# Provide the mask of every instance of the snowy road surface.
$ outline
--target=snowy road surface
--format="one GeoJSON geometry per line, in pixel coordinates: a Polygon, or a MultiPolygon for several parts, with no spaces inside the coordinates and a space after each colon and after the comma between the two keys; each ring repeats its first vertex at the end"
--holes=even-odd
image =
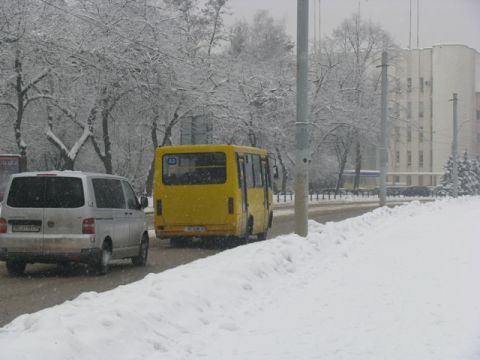
{"type": "Polygon", "coordinates": [[[21,316],[0,330],[1,359],[99,359],[104,357],[119,359],[362,359],[416,360],[421,359],[469,360],[480,359],[480,290],[478,286],[480,243],[480,198],[441,201],[425,204],[414,203],[393,209],[382,208],[357,218],[323,225],[310,221],[310,235],[305,239],[291,234],[233,249],[159,274],[150,274],[143,280],[103,293],[85,293],[73,301],[29,315],[21,316]]]}

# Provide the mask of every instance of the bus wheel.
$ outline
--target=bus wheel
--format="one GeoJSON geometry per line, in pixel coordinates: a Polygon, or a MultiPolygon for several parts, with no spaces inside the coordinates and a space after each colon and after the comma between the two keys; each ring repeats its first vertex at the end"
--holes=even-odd
{"type": "Polygon", "coordinates": [[[257,235],[257,241],[262,241],[267,239],[267,235],[268,231],[264,231],[266,232],[260,233],[257,235]]]}
{"type": "Polygon", "coordinates": [[[192,238],[186,237],[175,237],[170,239],[170,245],[173,247],[185,247],[192,243],[192,238]]]}

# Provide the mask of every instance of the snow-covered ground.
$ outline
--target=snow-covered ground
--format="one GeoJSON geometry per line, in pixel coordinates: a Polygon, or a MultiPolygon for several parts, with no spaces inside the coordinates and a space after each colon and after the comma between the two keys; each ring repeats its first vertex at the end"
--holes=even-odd
{"type": "Polygon", "coordinates": [[[0,356],[1,360],[36,359],[268,359],[429,360],[480,360],[480,224],[480,198],[454,200],[441,200],[426,204],[415,202],[394,209],[381,208],[360,217],[326,225],[310,222],[310,235],[306,238],[290,235],[233,249],[159,274],[151,274],[141,281],[103,293],[85,293],[74,300],[33,314],[21,316],[0,330],[0,356]]]}

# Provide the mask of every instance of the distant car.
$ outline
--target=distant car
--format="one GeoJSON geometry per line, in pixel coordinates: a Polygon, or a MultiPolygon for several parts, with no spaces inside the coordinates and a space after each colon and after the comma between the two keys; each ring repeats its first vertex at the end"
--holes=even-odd
{"type": "Polygon", "coordinates": [[[428,187],[424,186],[412,186],[405,188],[402,193],[403,196],[412,197],[418,196],[419,197],[428,197],[432,195],[431,191],[428,187]]]}
{"type": "Polygon", "coordinates": [[[141,208],[146,207],[146,197],[139,201],[127,179],[118,176],[70,171],[53,171],[51,172],[31,172],[12,175],[6,189],[0,221],[0,260],[6,261],[7,270],[12,275],[19,275],[23,273],[27,263],[60,263],[77,262],[90,264],[100,275],[108,272],[110,259],[132,258],[133,264],[141,266],[146,264],[149,244],[145,215],[141,208]]]}

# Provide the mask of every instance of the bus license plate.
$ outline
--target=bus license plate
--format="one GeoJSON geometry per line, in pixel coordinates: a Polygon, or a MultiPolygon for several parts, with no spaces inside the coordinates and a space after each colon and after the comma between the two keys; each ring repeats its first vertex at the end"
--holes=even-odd
{"type": "Polygon", "coordinates": [[[203,226],[186,226],[184,229],[185,231],[190,232],[203,232],[207,229],[203,226]]]}
{"type": "Polygon", "coordinates": [[[39,232],[40,230],[40,226],[38,225],[26,224],[22,224],[24,225],[12,225],[12,231],[15,232],[39,232]]]}

